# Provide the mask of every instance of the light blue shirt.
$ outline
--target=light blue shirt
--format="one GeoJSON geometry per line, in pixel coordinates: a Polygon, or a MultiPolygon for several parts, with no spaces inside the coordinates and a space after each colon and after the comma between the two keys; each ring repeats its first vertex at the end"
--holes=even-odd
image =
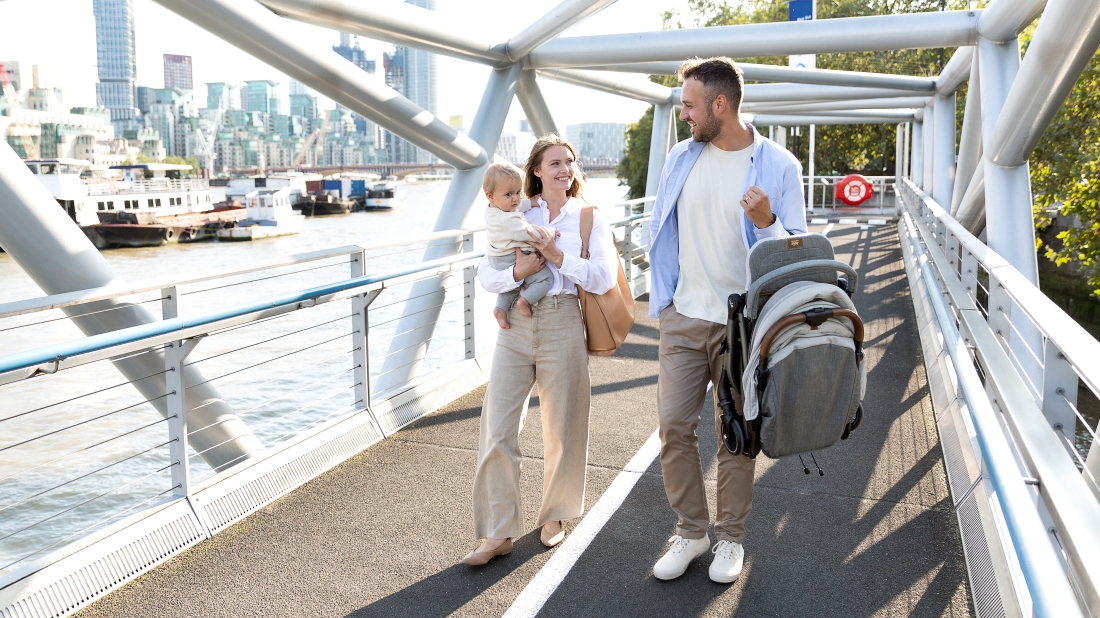
{"type": "MultiPolygon", "coordinates": [[[[765,138],[750,125],[746,125],[753,133],[754,139],[745,188],[758,185],[767,195],[776,220],[770,227],[759,229],[749,220],[740,204],[740,195],[730,197],[730,216],[742,216],[742,241],[748,250],[761,238],[777,237],[806,233],[805,204],[800,163],[791,153],[774,142],[765,138]]],[[[651,245],[649,254],[651,287],[650,292],[650,317],[657,318],[662,310],[671,304],[679,278],[679,234],[677,218],[678,200],[689,175],[705,144],[689,138],[673,147],[662,171],[650,225],[651,245]]],[[[728,268],[745,268],[745,264],[735,264],[728,268]]]]}

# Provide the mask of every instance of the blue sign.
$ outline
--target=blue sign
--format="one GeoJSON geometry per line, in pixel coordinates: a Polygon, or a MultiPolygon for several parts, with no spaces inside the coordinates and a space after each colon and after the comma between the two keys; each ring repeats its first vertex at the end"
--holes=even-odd
{"type": "Polygon", "coordinates": [[[789,3],[789,21],[801,21],[813,19],[813,0],[791,0],[789,3]]]}

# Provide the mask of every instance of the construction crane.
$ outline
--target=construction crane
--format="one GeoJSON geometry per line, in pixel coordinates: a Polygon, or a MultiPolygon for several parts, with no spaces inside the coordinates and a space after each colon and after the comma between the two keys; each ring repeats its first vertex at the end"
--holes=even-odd
{"type": "Polygon", "coordinates": [[[292,162],[291,168],[296,169],[305,157],[317,138],[320,134],[320,129],[315,129],[306,140],[303,146],[292,162]]]}
{"type": "Polygon", "coordinates": [[[332,111],[327,112],[323,112],[323,119],[322,124],[319,130],[319,134],[316,143],[316,147],[318,155],[317,160],[323,155],[323,147],[328,126],[332,111]]]}
{"type": "MultiPolygon", "coordinates": [[[[0,86],[2,86],[3,98],[8,99],[11,111],[18,107],[18,95],[13,85],[7,75],[4,65],[0,62],[0,86]]],[[[24,150],[24,154],[27,159],[35,159],[39,157],[39,151],[31,136],[23,134],[19,136],[21,138],[24,150]]],[[[12,115],[10,111],[8,115],[12,115]]]]}
{"type": "Polygon", "coordinates": [[[212,151],[211,144],[207,142],[201,129],[196,128],[194,133],[195,145],[195,153],[199,162],[200,170],[196,170],[199,177],[209,178],[213,170],[213,163],[217,155],[212,151]]]}

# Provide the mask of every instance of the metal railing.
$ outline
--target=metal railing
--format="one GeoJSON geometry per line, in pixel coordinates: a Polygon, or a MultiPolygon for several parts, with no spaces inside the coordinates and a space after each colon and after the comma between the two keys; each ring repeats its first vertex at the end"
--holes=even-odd
{"type": "MultiPolygon", "coordinates": [[[[386,437],[406,422],[376,415],[376,405],[397,392],[373,393],[386,357],[401,352],[387,346],[397,333],[414,282],[436,279],[440,318],[413,343],[418,346],[434,331],[421,374],[431,374],[487,353],[493,341],[478,332],[492,332],[491,294],[477,294],[476,278],[481,230],[454,230],[367,247],[347,246],[238,267],[163,277],[127,284],[0,304],[0,332],[49,332],[75,315],[126,310],[138,304],[161,309],[160,320],[110,332],[14,351],[0,358],[0,512],[0,587],[50,562],[48,555],[109,525],[210,486],[253,457],[273,457],[323,427],[354,414],[366,413],[378,433],[386,437]],[[218,387],[220,397],[233,406],[233,414],[197,422],[206,403],[187,396],[197,387],[218,387]],[[120,377],[111,365],[138,358],[163,358],[162,364],[135,381],[120,377]],[[459,239],[462,252],[448,258],[417,263],[429,241],[459,239]],[[227,452],[242,435],[249,447],[227,452]],[[275,294],[275,285],[285,281],[293,289],[275,294]],[[147,381],[158,385],[138,391],[131,385],[147,381]],[[318,283],[305,289],[294,286],[305,279],[318,283]]],[[[611,223],[629,280],[640,295],[646,290],[647,213],[633,214],[647,199],[621,205],[629,215],[611,223]]],[[[603,208],[613,214],[618,205],[603,208]]]]}
{"type": "Polygon", "coordinates": [[[1037,616],[1058,600],[1049,598],[1069,577],[1082,604],[1095,612],[1100,606],[1100,563],[1100,532],[1095,523],[1100,520],[1100,447],[1095,439],[1097,420],[1087,418],[1078,407],[1079,392],[1095,398],[1100,380],[1100,344],[1022,274],[964,228],[913,183],[906,179],[899,190],[904,206],[903,226],[909,230],[914,252],[929,268],[922,269],[934,305],[940,304],[938,322],[955,367],[985,464],[983,470],[993,483],[1008,532],[1007,547],[1014,547],[1037,616]],[[1040,556],[1044,552],[1056,557],[1052,573],[1050,561],[1040,556]]]}

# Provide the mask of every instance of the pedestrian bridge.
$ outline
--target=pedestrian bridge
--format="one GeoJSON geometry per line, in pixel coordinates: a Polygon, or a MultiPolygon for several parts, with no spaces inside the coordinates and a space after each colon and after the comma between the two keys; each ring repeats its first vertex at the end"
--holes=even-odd
{"type": "MultiPolygon", "coordinates": [[[[1100,343],[1038,290],[1028,157],[1100,43],[1100,4],[1055,0],[994,0],[984,9],[589,36],[557,36],[612,0],[568,0],[504,43],[481,40],[426,10],[396,2],[346,3],[335,0],[156,0],[170,10],[435,155],[455,170],[432,235],[366,247],[348,246],[201,272],[176,272],[125,282],[55,204],[6,143],[0,143],[0,243],[47,295],[0,306],[0,616],[129,615],[694,615],[857,615],[1100,616],[1100,450],[1095,439],[1100,409],[1100,343]],[[827,235],[861,278],[856,304],[866,323],[869,379],[864,425],[848,440],[819,454],[813,471],[790,459],[759,461],[743,576],[729,587],[708,582],[704,559],[672,583],[655,581],[650,570],[675,527],[656,463],[656,324],[646,318],[648,215],[674,134],[677,91],[628,73],[673,74],[685,57],[747,56],[955,48],[935,78],[745,64],[744,118],[782,142],[787,126],[868,123],[896,125],[895,175],[876,186],[891,195],[869,211],[824,209],[812,153],[805,171],[810,229],[827,235]],[[591,359],[594,397],[585,513],[558,548],[543,549],[534,531],[518,540],[514,553],[477,570],[457,563],[472,546],[469,499],[481,398],[493,351],[492,297],[479,290],[474,277],[484,241],[468,217],[514,98],[539,135],[558,129],[538,84],[543,78],[564,81],[654,104],[646,198],[604,208],[639,305],[636,327],[618,355],[591,359]],[[348,63],[307,47],[289,28],[294,19],[492,66],[470,134],[461,134],[395,91],[369,83],[348,63]],[[956,90],[969,80],[965,111],[956,149],[956,90]],[[1041,14],[1023,60],[1017,36],[1041,14]]],[[[522,438],[526,507],[535,509],[541,468],[537,396],[522,438]]],[[[712,490],[716,451],[707,402],[700,437],[712,490]]]]}

